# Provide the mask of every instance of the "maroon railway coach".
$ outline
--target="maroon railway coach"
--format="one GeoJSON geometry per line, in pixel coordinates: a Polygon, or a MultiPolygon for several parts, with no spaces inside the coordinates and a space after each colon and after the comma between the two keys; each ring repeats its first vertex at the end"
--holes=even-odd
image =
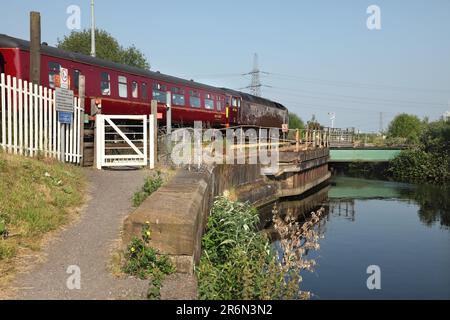
{"type": "MultiPolygon", "coordinates": [[[[103,114],[139,115],[144,114],[150,114],[150,100],[158,100],[158,113],[161,113],[164,121],[166,116],[166,92],[170,91],[172,98],[172,122],[181,126],[190,125],[195,121],[202,121],[207,127],[225,127],[239,125],[246,125],[278,127],[287,122],[288,112],[284,106],[266,99],[256,97],[240,92],[211,86],[151,71],[124,65],[85,55],[62,50],[46,45],[41,45],[41,75],[40,80],[42,85],[49,88],[55,88],[55,75],[59,75],[61,68],[69,69],[70,78],[70,88],[78,95],[79,75],[84,74],[86,81],[86,88],[85,111],[90,114],[92,103],[96,102],[101,104],[103,114]]],[[[30,55],[30,42],[4,35],[0,35],[0,72],[25,80],[29,81],[30,55]]]]}

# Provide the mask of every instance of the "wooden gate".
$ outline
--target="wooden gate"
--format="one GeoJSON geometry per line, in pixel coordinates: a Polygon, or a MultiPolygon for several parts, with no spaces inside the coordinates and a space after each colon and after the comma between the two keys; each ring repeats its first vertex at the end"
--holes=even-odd
{"type": "Polygon", "coordinates": [[[96,166],[98,170],[104,167],[117,167],[144,166],[148,166],[148,117],[145,115],[102,115],[100,114],[96,116],[96,130],[95,134],[96,144],[96,166]]]}

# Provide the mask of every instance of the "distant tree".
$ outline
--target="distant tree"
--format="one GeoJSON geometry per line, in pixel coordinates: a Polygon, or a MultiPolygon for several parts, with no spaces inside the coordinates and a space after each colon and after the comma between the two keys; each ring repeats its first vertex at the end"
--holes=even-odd
{"type": "Polygon", "coordinates": [[[323,129],[323,127],[316,119],[316,117],[313,113],[311,120],[310,119],[307,123],[307,128],[313,130],[319,130],[323,129]]]}
{"type": "Polygon", "coordinates": [[[416,143],[419,139],[423,129],[424,129],[424,124],[418,117],[414,115],[404,114],[400,114],[395,117],[392,121],[389,126],[388,133],[388,138],[402,138],[411,143],[416,143]]]}
{"type": "MultiPolygon", "coordinates": [[[[133,45],[131,47],[125,48],[119,44],[117,40],[107,32],[97,28],[95,32],[96,36],[96,57],[114,62],[145,69],[150,69],[150,65],[147,59],[143,53],[133,45]]],[[[69,35],[64,37],[62,40],[58,39],[57,44],[58,48],[65,50],[89,55],[91,51],[91,34],[90,30],[84,30],[82,31],[74,31],[69,35]]]]}
{"type": "Polygon", "coordinates": [[[302,129],[306,126],[305,125],[302,119],[297,115],[293,113],[289,113],[289,129],[302,129]]]}

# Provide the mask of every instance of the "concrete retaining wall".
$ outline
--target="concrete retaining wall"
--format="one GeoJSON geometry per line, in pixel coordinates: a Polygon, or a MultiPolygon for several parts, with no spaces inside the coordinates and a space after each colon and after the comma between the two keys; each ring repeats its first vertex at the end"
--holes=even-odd
{"type": "Polygon", "coordinates": [[[128,244],[133,236],[139,236],[143,225],[148,221],[152,231],[151,245],[162,253],[170,255],[174,260],[178,272],[187,273],[192,273],[195,265],[199,260],[201,252],[201,240],[214,198],[227,192],[232,199],[243,201],[248,201],[257,207],[275,201],[280,197],[300,194],[316,186],[329,178],[328,167],[326,163],[316,163],[316,167],[310,168],[297,172],[287,172],[275,177],[268,177],[261,175],[261,165],[218,165],[199,172],[181,170],[164,186],[145,200],[141,206],[127,218],[124,224],[123,244],[128,244]]]}

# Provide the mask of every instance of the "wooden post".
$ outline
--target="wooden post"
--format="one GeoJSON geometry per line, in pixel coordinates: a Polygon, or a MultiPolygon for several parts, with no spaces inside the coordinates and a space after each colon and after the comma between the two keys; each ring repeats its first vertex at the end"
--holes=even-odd
{"type": "Polygon", "coordinates": [[[41,63],[40,59],[41,43],[41,21],[39,12],[31,12],[30,15],[30,82],[35,84],[40,85],[40,75],[41,63]]]}
{"type": "MultiPolygon", "coordinates": [[[[79,75],[79,91],[80,107],[82,108],[80,114],[80,120],[79,118],[80,124],[80,154],[81,152],[80,166],[84,167],[84,158],[85,160],[84,153],[84,119],[85,97],[85,76],[83,75],[79,75]]],[[[95,131],[94,130],[94,135],[95,135],[95,131]]],[[[95,136],[94,137],[94,142],[95,140],[95,136]]]]}
{"type": "Polygon", "coordinates": [[[153,125],[154,133],[153,131],[154,137],[153,135],[154,141],[154,151],[155,155],[154,156],[154,160],[155,158],[157,163],[158,159],[158,121],[157,117],[158,111],[157,109],[158,105],[156,100],[152,100],[151,103],[151,114],[154,115],[153,120],[154,124],[153,125]]]}
{"type": "Polygon", "coordinates": [[[299,152],[299,140],[300,136],[299,138],[300,134],[299,129],[296,129],[295,140],[296,138],[296,152],[299,152]]]}
{"type": "MultiPolygon", "coordinates": [[[[99,109],[98,107],[98,112],[95,116],[94,129],[94,151],[93,149],[94,157],[94,167],[97,167],[97,169],[101,170],[101,155],[105,146],[104,147],[104,143],[102,145],[102,141],[104,142],[105,136],[104,123],[105,120],[101,117],[101,104],[99,109]]],[[[93,104],[92,99],[91,104],[95,105],[95,100],[93,104]]],[[[91,112],[92,114],[92,110],[91,108],[91,112]]]]}

